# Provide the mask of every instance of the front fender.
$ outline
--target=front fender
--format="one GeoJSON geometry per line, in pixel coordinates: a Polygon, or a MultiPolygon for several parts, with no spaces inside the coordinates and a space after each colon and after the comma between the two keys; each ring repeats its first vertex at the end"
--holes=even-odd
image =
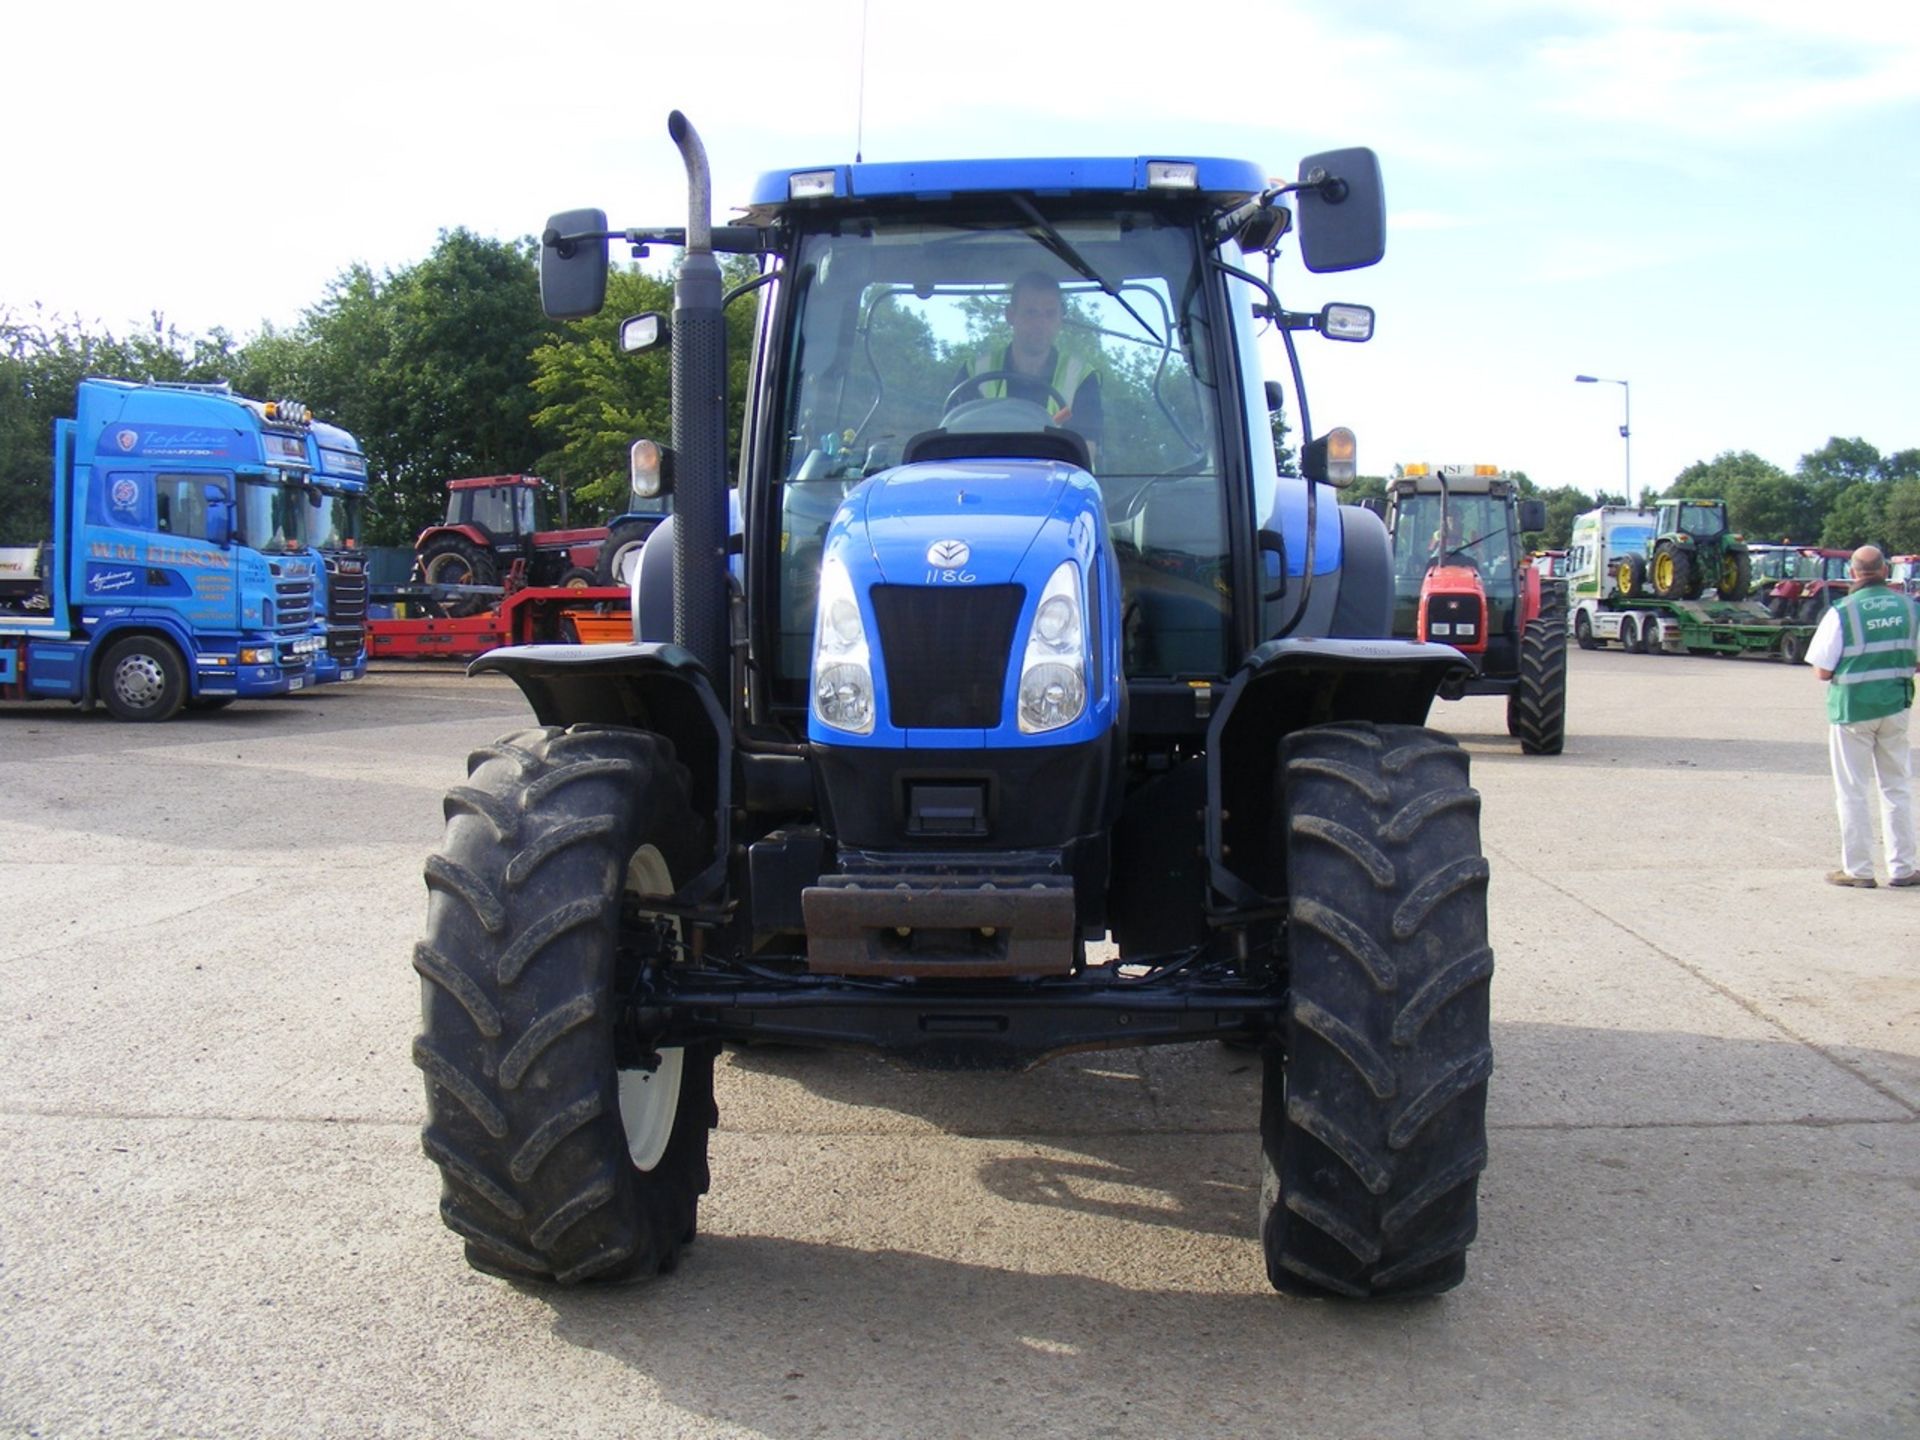
{"type": "Polygon", "coordinates": [[[503,673],[519,687],[543,726],[608,725],[646,730],[668,738],[691,774],[694,812],[713,817],[714,862],[680,893],[687,896],[710,893],[725,880],[733,796],[733,741],[730,722],[704,670],[690,651],[672,644],[631,642],[587,645],[546,644],[503,647],[485,653],[470,665],[468,674],[503,673]]]}
{"type": "Polygon", "coordinates": [[[1452,646],[1411,640],[1298,638],[1270,641],[1253,650],[1231,682],[1210,725],[1207,743],[1206,845],[1211,883],[1218,893],[1237,905],[1259,904],[1273,869],[1268,825],[1280,739],[1298,729],[1343,721],[1422,725],[1442,684],[1466,682],[1474,673],[1471,662],[1452,646]]]}

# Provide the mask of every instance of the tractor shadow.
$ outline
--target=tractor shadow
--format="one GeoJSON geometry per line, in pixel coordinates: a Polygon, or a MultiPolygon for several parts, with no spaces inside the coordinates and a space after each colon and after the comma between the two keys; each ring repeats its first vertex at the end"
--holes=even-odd
{"type": "Polygon", "coordinates": [[[619,1291],[527,1289],[560,1341],[613,1361],[650,1393],[705,1419],[775,1437],[1072,1433],[1245,1436],[1254,1416],[1312,1415],[1302,1434],[1482,1435],[1490,1395],[1514,1434],[1563,1433],[1568,1389],[1634,1413],[1625,1433],[1698,1434],[1754,1430],[1745,1421],[1701,1429],[1734,1395],[1760,1396],[1770,1423],[1813,1416],[1836,1433],[1878,1433],[1870,1417],[1901,1401],[1911,1333],[1900,1309],[1920,1270],[1898,1216],[1912,1200],[1920,1142],[1913,1111],[1861,1077],[1899,1057],[1752,1039],[1518,1023],[1498,1026],[1491,1164],[1481,1188],[1481,1230],[1463,1287],[1436,1299],[1371,1305],[1284,1299],[1268,1289],[1253,1228],[1254,1082],[1230,1053],[1200,1055],[1190,1078],[1213,1079],[1238,1128],[1063,1134],[1061,1120],[1131,1092],[1124,1079],[1058,1064],[1022,1077],[928,1077],[791,1050],[730,1057],[724,1090],[790,1087],[781,1131],[719,1146],[707,1232],[669,1278],[619,1291]],[[1111,1170],[1174,1199],[1165,1210],[1108,1202],[1089,1182],[1111,1170]],[[1651,1318],[1703,1347],[1687,1364],[1647,1337],[1651,1318]],[[1458,1425],[1382,1404],[1417,1388],[1458,1425]],[[910,1144],[929,1130],[984,1138],[985,1146],[910,1144]],[[1241,1189],[1214,1194],[1209,1165],[1237,1168],[1241,1189]],[[863,1111],[857,1132],[839,1106],[863,1111]]]}

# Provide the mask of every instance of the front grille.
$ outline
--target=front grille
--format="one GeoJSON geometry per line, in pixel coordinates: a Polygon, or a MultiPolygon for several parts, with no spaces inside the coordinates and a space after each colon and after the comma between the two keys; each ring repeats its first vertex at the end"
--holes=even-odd
{"type": "Polygon", "coordinates": [[[1485,639],[1482,623],[1482,607],[1480,597],[1470,593],[1439,593],[1427,597],[1428,638],[1446,643],[1476,645],[1485,639]]]}
{"type": "Polygon", "coordinates": [[[364,620],[367,606],[368,584],[364,570],[357,567],[350,571],[338,569],[337,562],[329,560],[328,565],[328,619],[341,624],[356,624],[364,620]]]}
{"type": "Polygon", "coordinates": [[[365,628],[357,627],[329,627],[327,635],[327,653],[334,659],[349,662],[355,660],[364,646],[365,628]]]}
{"type": "Polygon", "coordinates": [[[1017,585],[923,587],[881,585],[870,592],[879,632],[881,656],[888,682],[890,723],[897,728],[996,728],[1000,721],[1013,632],[1024,601],[1024,588],[1017,585]]]}
{"type": "Polygon", "coordinates": [[[313,582],[308,579],[289,580],[282,579],[275,582],[275,628],[282,631],[297,630],[303,632],[309,628],[313,615],[313,582]]]}

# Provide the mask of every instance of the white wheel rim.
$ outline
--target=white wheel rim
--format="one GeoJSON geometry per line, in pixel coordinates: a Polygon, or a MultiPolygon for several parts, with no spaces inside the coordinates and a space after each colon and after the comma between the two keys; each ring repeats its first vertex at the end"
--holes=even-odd
{"type": "MultiPolygon", "coordinates": [[[[669,1048],[659,1051],[660,1061],[656,1070],[620,1070],[616,1078],[619,1109],[632,1164],[641,1171],[650,1171],[660,1162],[670,1141],[678,1108],[684,1064],[684,1049],[669,1048]]],[[[663,856],[655,846],[643,846],[629,862],[625,890],[641,896],[661,896],[672,892],[671,876],[663,856]]]]}

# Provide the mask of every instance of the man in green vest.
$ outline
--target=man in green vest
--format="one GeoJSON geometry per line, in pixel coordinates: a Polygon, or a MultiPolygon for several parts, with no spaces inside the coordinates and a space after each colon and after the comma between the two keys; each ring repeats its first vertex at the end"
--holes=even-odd
{"type": "Polygon", "coordinates": [[[1010,343],[975,354],[962,372],[961,381],[994,373],[1000,377],[982,382],[962,398],[1012,398],[1032,401],[1045,407],[1053,424],[1076,430],[1088,444],[1090,453],[1097,452],[1104,426],[1098,369],[1079,355],[1061,351],[1055,343],[1065,321],[1064,301],[1057,280],[1039,271],[1028,271],[1014,280],[1005,314],[1012,333],[1010,343]]]}
{"type": "Polygon", "coordinates": [[[1911,788],[1909,721],[1915,694],[1915,672],[1920,666],[1920,613],[1912,600],[1887,586],[1887,560],[1878,548],[1864,545],[1849,557],[1853,589],[1823,616],[1806,656],[1819,678],[1829,684],[1830,753],[1842,839],[1842,867],[1825,878],[1833,885],[1874,889],[1870,788],[1878,791],[1890,887],[1920,887],[1911,788]]]}

